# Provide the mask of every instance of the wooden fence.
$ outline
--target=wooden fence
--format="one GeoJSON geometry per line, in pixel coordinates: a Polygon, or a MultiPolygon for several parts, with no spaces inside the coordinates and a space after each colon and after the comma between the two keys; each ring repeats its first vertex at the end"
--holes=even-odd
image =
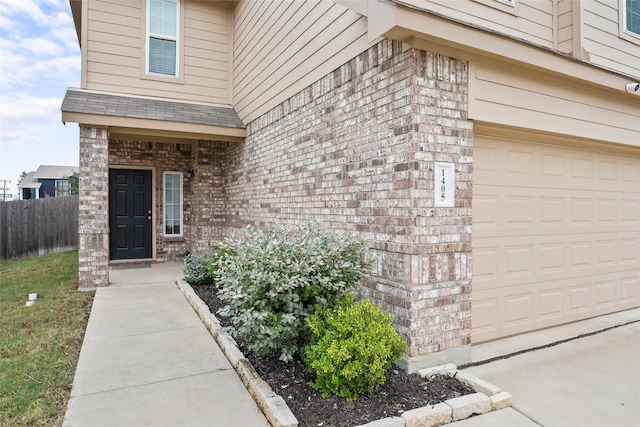
{"type": "Polygon", "coordinates": [[[0,203],[0,259],[10,259],[70,250],[78,248],[78,196],[66,196],[49,198],[13,201],[0,203]]]}

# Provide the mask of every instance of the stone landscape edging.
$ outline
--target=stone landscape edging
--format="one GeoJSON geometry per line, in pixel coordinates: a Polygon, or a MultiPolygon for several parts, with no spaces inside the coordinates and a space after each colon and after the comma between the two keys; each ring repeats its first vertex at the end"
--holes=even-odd
{"type": "MultiPolygon", "coordinates": [[[[447,400],[444,402],[406,411],[398,416],[388,417],[355,427],[435,427],[465,419],[475,414],[482,414],[512,406],[512,396],[499,388],[470,374],[459,371],[455,364],[447,364],[417,371],[422,378],[438,374],[449,375],[470,386],[476,393],[447,400]]],[[[225,331],[215,316],[185,280],[177,279],[177,285],[238,374],[248,391],[273,427],[298,427],[298,422],[283,398],[273,391],[267,382],[260,377],[251,364],[243,355],[234,339],[225,331]]]]}

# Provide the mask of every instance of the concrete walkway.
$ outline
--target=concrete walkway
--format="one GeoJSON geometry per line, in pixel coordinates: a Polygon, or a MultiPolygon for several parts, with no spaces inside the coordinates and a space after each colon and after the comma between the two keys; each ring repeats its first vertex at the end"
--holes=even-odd
{"type": "MultiPolygon", "coordinates": [[[[640,425],[640,318],[638,309],[603,317],[599,321],[607,321],[614,317],[629,316],[634,322],[598,333],[530,352],[463,370],[509,392],[513,397],[512,407],[451,424],[450,427],[534,427],[538,426],[551,427],[601,427],[605,426],[634,427],[640,425]]],[[[587,326],[597,320],[591,319],[582,326],[587,326]]],[[[493,346],[501,346],[506,344],[497,342],[493,346]]],[[[558,334],[556,330],[546,334],[558,334]]],[[[580,327],[574,323],[571,328],[580,327]]],[[[524,336],[518,338],[521,342],[524,336]]]]}
{"type": "MultiPolygon", "coordinates": [[[[180,264],[158,264],[147,268],[111,269],[110,286],[97,290],[82,349],[63,426],[144,426],[184,426],[265,427],[269,425],[230,364],[174,282],[182,276],[180,264]]],[[[502,388],[513,396],[513,406],[448,425],[452,427],[566,427],[637,426],[640,419],[640,309],[635,309],[472,347],[472,360],[481,361],[620,325],[625,325],[559,344],[462,370],[502,388]]]]}
{"type": "Polygon", "coordinates": [[[97,290],[83,343],[63,426],[83,427],[116,426],[218,426],[223,427],[270,426],[220,349],[175,284],[175,280],[182,276],[180,264],[163,264],[145,268],[114,270],[110,272],[110,286],[97,290]]]}

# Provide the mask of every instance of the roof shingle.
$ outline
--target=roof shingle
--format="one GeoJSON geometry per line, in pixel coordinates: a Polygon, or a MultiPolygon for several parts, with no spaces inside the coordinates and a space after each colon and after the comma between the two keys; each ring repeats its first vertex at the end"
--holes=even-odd
{"type": "Polygon", "coordinates": [[[233,108],[214,106],[147,98],[127,97],[129,96],[90,92],[77,89],[68,89],[61,107],[61,112],[81,113],[120,117],[126,117],[219,126],[233,128],[246,128],[233,108]]]}

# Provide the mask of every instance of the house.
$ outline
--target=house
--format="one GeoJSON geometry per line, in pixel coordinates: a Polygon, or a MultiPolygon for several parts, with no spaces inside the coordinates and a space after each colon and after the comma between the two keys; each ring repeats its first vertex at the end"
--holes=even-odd
{"type": "Polygon", "coordinates": [[[22,179],[18,187],[21,200],[70,195],[72,191],[71,184],[67,178],[78,171],[78,167],[70,166],[48,165],[40,165],[37,170],[27,173],[22,179]]]}
{"type": "Polygon", "coordinates": [[[365,286],[369,296],[395,315],[395,324],[408,340],[407,370],[451,360],[460,364],[470,358],[470,345],[640,306],[640,2],[632,0],[573,1],[565,0],[316,0],[312,1],[70,0],[82,54],[81,88],[69,89],[62,104],[62,121],[80,124],[80,289],[88,289],[109,284],[109,264],[128,260],[179,261],[185,252],[205,253],[219,240],[249,224],[260,227],[273,220],[296,224],[314,219],[333,229],[356,232],[369,244],[375,260],[373,275],[365,286]]]}

